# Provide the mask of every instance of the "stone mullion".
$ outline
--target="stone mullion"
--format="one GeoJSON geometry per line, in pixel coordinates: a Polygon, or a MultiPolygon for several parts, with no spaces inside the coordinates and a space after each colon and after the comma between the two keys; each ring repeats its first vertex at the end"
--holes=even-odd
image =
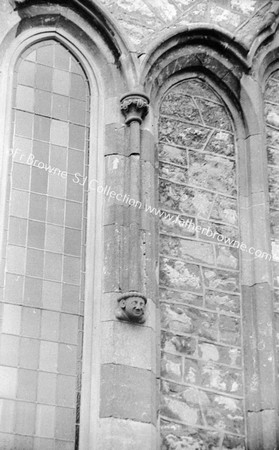
{"type": "MultiPolygon", "coordinates": [[[[246,393],[245,397],[248,441],[248,448],[252,450],[266,450],[277,448],[278,444],[277,437],[278,407],[277,394],[275,336],[272,291],[272,262],[262,258],[256,258],[242,251],[242,276],[244,361],[246,385],[246,393]]],[[[249,135],[245,142],[245,154],[240,167],[240,213],[242,242],[249,248],[253,246],[257,250],[261,250],[270,253],[269,237],[270,233],[268,220],[269,214],[268,183],[264,123],[260,119],[262,115],[262,97],[260,88],[252,78],[243,78],[242,87],[249,96],[254,108],[258,115],[259,121],[249,110],[247,114],[248,119],[249,135]]]]}

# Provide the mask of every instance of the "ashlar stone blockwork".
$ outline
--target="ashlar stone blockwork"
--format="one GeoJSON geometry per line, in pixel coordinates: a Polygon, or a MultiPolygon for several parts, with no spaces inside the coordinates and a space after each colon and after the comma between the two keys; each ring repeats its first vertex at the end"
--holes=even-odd
{"type": "Polygon", "coordinates": [[[236,175],[236,151],[234,131],[230,116],[223,102],[206,83],[198,79],[189,79],[168,90],[161,104],[159,126],[159,201],[163,212],[160,219],[160,277],[161,341],[162,352],[161,363],[161,448],[165,450],[180,448],[184,445],[188,448],[203,449],[208,448],[245,449],[245,428],[243,406],[243,383],[241,333],[241,303],[239,281],[239,252],[231,244],[238,236],[238,211],[236,175]]]}

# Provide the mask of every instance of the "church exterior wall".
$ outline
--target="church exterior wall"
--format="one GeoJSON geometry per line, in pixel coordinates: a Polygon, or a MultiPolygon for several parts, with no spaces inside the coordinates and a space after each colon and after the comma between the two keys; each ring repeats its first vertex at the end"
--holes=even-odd
{"type": "MultiPolygon", "coordinates": [[[[110,450],[177,450],[183,448],[272,450],[279,447],[278,423],[277,310],[277,184],[278,120],[277,89],[279,8],[276,1],[244,0],[168,0],[152,2],[148,0],[73,0],[67,4],[54,0],[46,3],[34,0],[4,0],[0,7],[0,151],[1,177],[0,200],[1,278],[0,367],[0,449],[50,450],[110,450]],[[80,66],[86,75],[90,91],[90,107],[87,173],[80,173],[80,165],[66,167],[69,193],[73,185],[84,193],[83,219],[86,224],[82,239],[85,245],[82,267],[84,293],[79,298],[85,306],[77,314],[82,335],[80,412],[71,423],[62,412],[68,411],[67,395],[62,395],[61,377],[74,377],[61,369],[67,365],[67,355],[62,352],[54,362],[54,354],[59,345],[71,352],[73,333],[62,324],[73,315],[48,292],[49,302],[43,302],[38,290],[34,304],[20,296],[17,284],[23,277],[20,254],[27,248],[18,227],[10,243],[14,207],[9,192],[10,164],[18,164],[10,147],[14,131],[13,106],[29,115],[31,100],[27,96],[14,105],[13,88],[30,93],[30,85],[16,82],[15,71],[25,52],[51,41],[62,46],[80,66]],[[53,388],[53,401],[42,395],[42,378],[60,380],[53,388]],[[9,259],[14,244],[20,248],[11,263],[9,259]],[[212,238],[201,231],[205,228],[216,234],[212,238]],[[74,421],[79,425],[79,434],[74,428],[74,421]],[[196,228],[185,225],[188,219],[196,228]]],[[[66,124],[80,126],[80,118],[73,108],[68,110],[67,120],[49,113],[52,129],[64,128],[64,135],[51,131],[52,144],[64,147],[66,124]]],[[[30,243],[40,243],[45,254],[49,249],[41,234],[45,225],[40,226],[30,243]]],[[[71,230],[72,241],[64,247],[63,260],[69,258],[68,250],[76,249],[76,234],[71,230]]],[[[49,269],[35,276],[50,287],[49,269]]],[[[74,284],[77,268],[60,285],[74,284]]],[[[69,90],[63,101],[80,105],[69,90]]],[[[61,93],[50,87],[51,96],[63,95],[65,86],[60,82],[61,93]]],[[[66,152],[67,162],[76,148],[70,143],[66,152]]],[[[28,136],[19,134],[20,145],[25,147],[28,136]]],[[[13,175],[12,181],[24,183],[24,177],[13,175]]],[[[45,119],[46,113],[39,108],[34,112],[45,119]]],[[[17,207],[24,213],[26,208],[21,200],[17,207]]],[[[79,142],[77,128],[72,142],[79,142]]],[[[53,180],[58,174],[48,174],[48,180],[53,180]]],[[[54,216],[57,221],[60,210],[56,207],[54,216]]],[[[46,382],[44,390],[50,389],[51,383],[46,382]]],[[[35,96],[40,85],[34,84],[35,96]]],[[[71,219],[79,219],[76,211],[71,219]]]]}

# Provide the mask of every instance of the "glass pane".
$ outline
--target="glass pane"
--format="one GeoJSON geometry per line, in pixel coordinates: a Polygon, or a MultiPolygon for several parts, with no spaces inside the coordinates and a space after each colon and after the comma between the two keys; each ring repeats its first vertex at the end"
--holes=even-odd
{"type": "MultiPolygon", "coordinates": [[[[17,448],[75,448],[76,435],[80,396],[82,334],[84,278],[80,276],[85,265],[86,195],[85,187],[73,183],[73,174],[77,172],[87,177],[85,162],[88,151],[88,142],[85,138],[89,133],[86,123],[89,109],[89,85],[85,74],[77,60],[64,46],[53,40],[47,40],[32,47],[20,58],[16,70],[14,105],[14,126],[11,149],[11,159],[7,202],[9,206],[6,237],[7,243],[5,285],[5,301],[18,310],[16,323],[6,322],[6,328],[10,326],[15,349],[14,354],[10,356],[0,348],[1,356],[12,365],[10,395],[21,401],[17,415],[20,420],[14,429],[21,435],[16,437],[17,448]],[[35,433],[36,437],[28,436],[35,433]]],[[[4,383],[10,373],[3,374],[4,383]]]]}
{"type": "MultiPolygon", "coordinates": [[[[159,122],[159,199],[163,214],[160,218],[160,274],[161,338],[161,435],[163,448],[183,448],[186,442],[195,444],[189,426],[190,421],[197,429],[204,426],[209,418],[212,431],[218,434],[221,421],[224,433],[234,442],[242,439],[245,432],[244,419],[241,349],[239,274],[239,254],[237,248],[220,244],[229,234],[239,240],[236,170],[236,147],[232,121],[224,103],[207,83],[194,78],[179,83],[168,91],[161,103],[159,122]],[[224,420],[223,407],[229,394],[233,412],[224,420]],[[230,383],[234,378],[234,388],[230,383]]],[[[212,433],[204,429],[200,442],[202,446],[213,445],[212,433]]]]}

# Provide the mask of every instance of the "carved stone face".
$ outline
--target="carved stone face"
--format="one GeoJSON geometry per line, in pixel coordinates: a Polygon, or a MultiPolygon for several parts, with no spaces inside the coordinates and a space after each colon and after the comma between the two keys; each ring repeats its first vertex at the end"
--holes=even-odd
{"type": "Polygon", "coordinates": [[[125,304],[125,311],[128,318],[133,321],[137,321],[143,317],[145,310],[145,300],[139,297],[128,297],[130,298],[124,300],[125,304]]]}

